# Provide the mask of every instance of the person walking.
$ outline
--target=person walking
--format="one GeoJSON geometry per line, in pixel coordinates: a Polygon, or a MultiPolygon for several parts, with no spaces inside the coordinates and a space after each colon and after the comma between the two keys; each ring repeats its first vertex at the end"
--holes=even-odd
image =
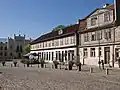
{"type": "Polygon", "coordinates": [[[101,62],[103,70],[104,70],[104,61],[102,59],[101,62]]]}

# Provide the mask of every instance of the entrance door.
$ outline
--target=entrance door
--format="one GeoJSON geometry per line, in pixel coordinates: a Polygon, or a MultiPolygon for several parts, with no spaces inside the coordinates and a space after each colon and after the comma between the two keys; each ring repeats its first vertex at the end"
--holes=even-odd
{"type": "Polygon", "coordinates": [[[105,57],[104,62],[105,64],[109,64],[110,58],[110,47],[105,47],[104,51],[105,49],[105,57]]]}

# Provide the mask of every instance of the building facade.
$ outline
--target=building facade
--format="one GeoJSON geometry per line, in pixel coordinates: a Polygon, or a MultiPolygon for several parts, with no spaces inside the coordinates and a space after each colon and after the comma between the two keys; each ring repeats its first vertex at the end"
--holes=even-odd
{"type": "Polygon", "coordinates": [[[104,61],[105,65],[110,66],[118,66],[118,60],[120,51],[119,47],[120,41],[120,26],[116,26],[115,19],[114,9],[114,5],[108,5],[108,4],[101,8],[96,9],[85,18],[84,21],[86,24],[84,25],[86,25],[84,30],[80,31],[80,34],[81,42],[79,46],[80,47],[79,52],[81,57],[80,60],[83,64],[94,65],[99,65],[98,62],[102,60],[104,61]]]}
{"type": "Polygon", "coordinates": [[[24,36],[20,35],[15,35],[14,33],[14,38],[9,37],[5,39],[6,38],[2,39],[1,37],[0,42],[0,60],[3,60],[17,58],[22,58],[23,53],[23,49],[24,45],[31,43],[30,42],[30,40],[25,39],[25,34],[24,36]]]}
{"type": "Polygon", "coordinates": [[[38,53],[40,58],[41,58],[49,62],[52,62],[53,60],[57,60],[62,62],[66,62],[70,60],[74,60],[74,58],[76,55],[77,54],[76,51],[77,48],[76,47],[77,43],[76,42],[77,38],[76,40],[77,35],[76,32],[78,29],[78,24],[74,24],[76,25],[69,26],[65,28],[60,30],[54,31],[51,32],[41,36],[37,39],[32,42],[31,45],[31,53],[38,53]]]}
{"type": "Polygon", "coordinates": [[[115,13],[117,9],[116,10],[116,6],[107,4],[104,4],[106,5],[102,8],[98,8],[96,9],[87,16],[84,18],[80,20],[78,20],[78,24],[76,24],[71,26],[66,28],[64,28],[64,30],[55,31],[59,34],[51,34],[55,32],[51,32],[42,36],[35,40],[31,43],[31,53],[39,53],[40,57],[44,58],[46,60],[62,60],[63,62],[65,61],[78,59],[82,64],[93,65],[99,65],[98,62],[102,60],[104,61],[105,65],[109,66],[118,67],[118,59],[120,56],[120,26],[117,22],[116,17],[117,13],[115,13]],[[71,30],[69,30],[67,29],[73,27],[71,30]],[[63,33],[66,32],[67,32],[67,30],[70,32],[68,33],[63,33]],[[74,33],[72,34],[69,35],[69,33],[70,33],[74,33]],[[75,28],[76,25],[77,25],[77,28],[75,28]]]}

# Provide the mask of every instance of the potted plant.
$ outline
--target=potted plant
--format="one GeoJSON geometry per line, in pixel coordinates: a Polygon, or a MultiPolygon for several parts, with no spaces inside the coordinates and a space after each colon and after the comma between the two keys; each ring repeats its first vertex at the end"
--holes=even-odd
{"type": "Polygon", "coordinates": [[[53,61],[55,68],[56,70],[58,67],[59,62],[56,60],[53,61]]]}
{"type": "Polygon", "coordinates": [[[15,68],[17,65],[17,61],[14,61],[13,63],[15,68]]]}
{"type": "Polygon", "coordinates": [[[68,62],[69,70],[73,70],[72,69],[74,62],[71,60],[68,62]]]}
{"type": "Polygon", "coordinates": [[[2,65],[5,66],[5,61],[2,61],[2,65]]]}

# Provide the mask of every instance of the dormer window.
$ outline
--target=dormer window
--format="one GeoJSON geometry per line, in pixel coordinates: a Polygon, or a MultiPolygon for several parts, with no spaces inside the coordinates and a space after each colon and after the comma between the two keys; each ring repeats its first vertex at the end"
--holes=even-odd
{"type": "Polygon", "coordinates": [[[63,34],[63,30],[62,29],[58,31],[59,36],[61,34],[63,34]]]}
{"type": "Polygon", "coordinates": [[[97,25],[96,24],[97,20],[97,16],[95,16],[91,18],[91,26],[97,25]]]}
{"type": "Polygon", "coordinates": [[[108,12],[105,12],[104,17],[104,22],[106,22],[110,21],[110,12],[106,11],[108,12]]]}

